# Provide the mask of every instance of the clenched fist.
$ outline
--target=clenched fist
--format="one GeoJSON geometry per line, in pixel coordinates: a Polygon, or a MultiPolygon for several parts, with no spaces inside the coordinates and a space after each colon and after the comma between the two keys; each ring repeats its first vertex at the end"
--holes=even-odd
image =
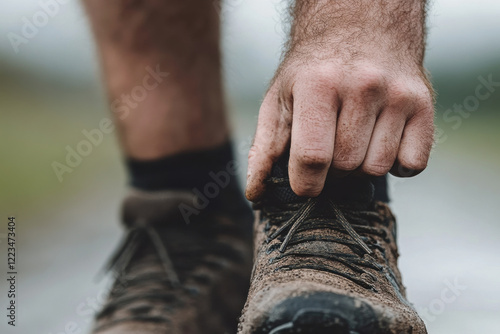
{"type": "MultiPolygon", "coordinates": [[[[381,2],[361,1],[367,5],[360,9],[359,22],[325,24],[324,14],[329,12],[342,18],[342,12],[355,18],[356,6],[340,1],[297,2],[290,46],[260,108],[257,132],[250,152],[246,194],[251,201],[257,200],[262,194],[273,163],[289,148],[290,152],[289,173],[291,187],[297,195],[312,197],[319,195],[323,188],[327,174],[342,175],[357,173],[379,176],[389,172],[398,176],[414,176],[426,167],[433,141],[434,124],[433,93],[422,66],[424,48],[423,15],[423,1],[406,2],[408,6],[400,16],[404,29],[399,29],[393,21],[397,7],[387,14],[388,8],[378,8],[381,2]],[[416,27],[407,27],[408,21],[416,27]],[[318,20],[319,27],[314,27],[318,20]]],[[[401,1],[391,0],[395,5],[401,1]]]]}

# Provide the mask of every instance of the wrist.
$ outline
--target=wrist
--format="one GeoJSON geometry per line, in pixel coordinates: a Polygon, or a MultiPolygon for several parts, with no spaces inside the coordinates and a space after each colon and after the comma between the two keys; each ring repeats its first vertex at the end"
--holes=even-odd
{"type": "Polygon", "coordinates": [[[347,0],[332,1],[326,0],[309,1],[305,0],[297,0],[294,10],[294,19],[291,30],[286,57],[303,54],[316,59],[323,59],[327,58],[342,59],[349,62],[355,59],[390,59],[405,63],[411,63],[422,66],[425,48],[425,0],[414,0],[402,2],[398,0],[375,1],[371,0],[361,0],[355,3],[347,0]]]}

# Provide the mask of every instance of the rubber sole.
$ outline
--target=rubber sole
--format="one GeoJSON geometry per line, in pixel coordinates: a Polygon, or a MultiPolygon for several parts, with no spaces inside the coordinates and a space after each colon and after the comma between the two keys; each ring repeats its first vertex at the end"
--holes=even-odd
{"type": "Polygon", "coordinates": [[[266,313],[266,317],[258,327],[254,334],[380,334],[382,333],[378,324],[378,319],[372,307],[363,301],[345,295],[341,295],[329,292],[315,292],[310,294],[301,296],[297,296],[283,300],[266,313]]]}
{"type": "Polygon", "coordinates": [[[283,324],[272,329],[268,334],[293,334],[297,333],[306,334],[358,334],[358,333],[350,331],[348,322],[344,319],[332,313],[326,312],[323,310],[307,309],[303,309],[297,312],[291,321],[283,324]]]}

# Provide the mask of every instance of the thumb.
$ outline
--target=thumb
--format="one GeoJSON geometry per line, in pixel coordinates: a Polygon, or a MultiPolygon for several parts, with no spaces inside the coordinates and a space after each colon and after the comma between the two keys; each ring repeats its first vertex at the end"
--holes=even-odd
{"type": "Polygon", "coordinates": [[[275,83],[268,92],[260,108],[257,129],[254,141],[249,153],[248,160],[248,164],[246,194],[247,199],[251,201],[255,201],[259,200],[265,190],[265,180],[269,177],[273,164],[281,155],[289,144],[292,118],[292,114],[284,104],[280,98],[278,92],[277,86],[275,83]]]}

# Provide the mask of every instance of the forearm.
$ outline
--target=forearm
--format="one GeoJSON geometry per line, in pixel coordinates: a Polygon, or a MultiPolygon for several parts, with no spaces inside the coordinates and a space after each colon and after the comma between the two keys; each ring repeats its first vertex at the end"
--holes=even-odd
{"type": "Polygon", "coordinates": [[[327,57],[345,59],[360,58],[391,54],[407,61],[411,61],[418,65],[422,65],[425,47],[425,22],[426,0],[296,0],[291,10],[292,22],[288,47],[288,53],[299,54],[313,50],[318,57],[327,57]]]}

